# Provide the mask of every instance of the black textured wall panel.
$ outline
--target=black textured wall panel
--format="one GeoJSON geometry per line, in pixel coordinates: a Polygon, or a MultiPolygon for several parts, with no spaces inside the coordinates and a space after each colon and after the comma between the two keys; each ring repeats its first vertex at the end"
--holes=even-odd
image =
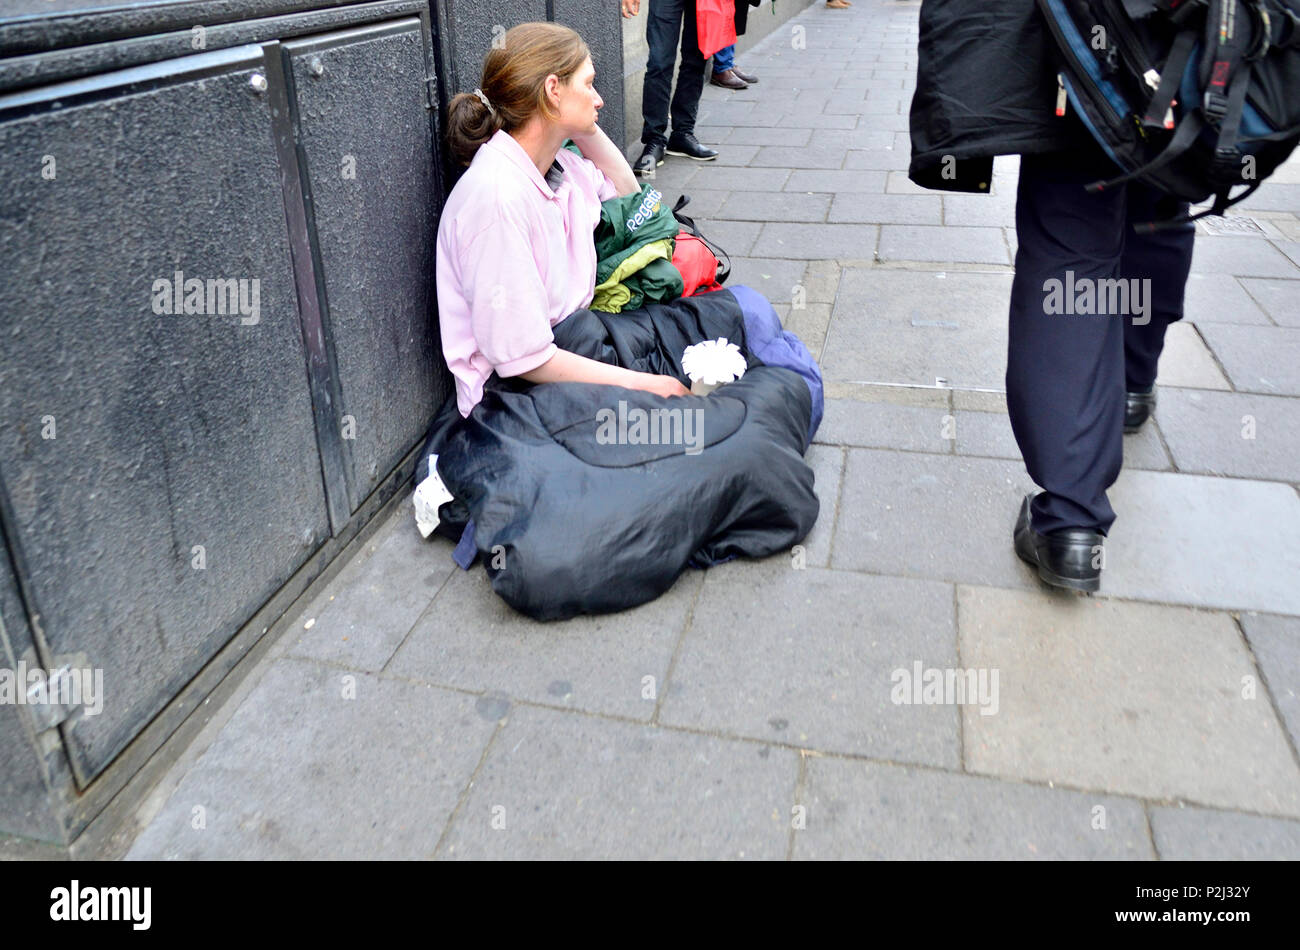
{"type": "Polygon", "coordinates": [[[449,29],[443,40],[450,43],[450,57],[452,72],[448,98],[457,93],[472,91],[481,82],[483,59],[492,45],[494,36],[501,36],[512,26],[525,22],[547,20],[547,3],[543,0],[508,0],[504,2],[482,3],[475,0],[443,0],[441,5],[449,29]]]}
{"type": "Polygon", "coordinates": [[[596,74],[595,84],[604,101],[600,114],[599,125],[620,149],[625,149],[625,129],[622,39],[622,20],[619,3],[594,0],[553,0],[554,20],[578,31],[589,45],[596,74]]]}
{"type": "Polygon", "coordinates": [[[309,179],[319,257],[323,267],[327,321],[334,348],[341,393],[339,419],[352,490],[353,512],[421,437],[451,384],[439,346],[433,279],[438,197],[435,193],[432,111],[426,108],[424,50],[419,20],[408,20],[391,27],[353,31],[338,36],[287,44],[297,105],[300,153],[309,179]]]}
{"type": "Polygon", "coordinates": [[[0,145],[8,177],[0,209],[0,477],[12,517],[9,529],[47,655],[83,653],[104,672],[105,704],[100,716],[80,718],[67,733],[70,755],[82,781],[98,772],[329,535],[281,195],[266,95],[249,83],[260,72],[260,50],[246,47],[167,62],[168,79],[135,86],[128,95],[101,89],[97,101],[77,101],[77,86],[46,91],[63,107],[15,118],[0,111],[0,145]],[[205,292],[198,313],[157,313],[163,295],[155,281],[174,281],[177,270],[187,278],[245,281],[249,306],[256,285],[259,313],[214,313],[205,292]]]}

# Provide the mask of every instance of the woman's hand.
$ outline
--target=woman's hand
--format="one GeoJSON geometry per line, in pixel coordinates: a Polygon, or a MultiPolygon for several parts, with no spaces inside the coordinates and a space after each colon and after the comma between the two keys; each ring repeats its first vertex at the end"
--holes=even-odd
{"type": "Polygon", "coordinates": [[[663,397],[684,396],[691,396],[691,391],[675,378],[667,375],[642,374],[645,378],[645,382],[637,388],[663,397]]]}
{"type": "Polygon", "coordinates": [[[615,146],[602,129],[597,126],[593,133],[573,136],[573,140],[584,156],[606,175],[614,185],[620,197],[635,193],[640,190],[640,186],[624,154],[615,146]]]}
{"type": "Polygon", "coordinates": [[[622,16],[625,18],[633,17],[639,13],[640,4],[640,0],[622,0],[622,16]]]}

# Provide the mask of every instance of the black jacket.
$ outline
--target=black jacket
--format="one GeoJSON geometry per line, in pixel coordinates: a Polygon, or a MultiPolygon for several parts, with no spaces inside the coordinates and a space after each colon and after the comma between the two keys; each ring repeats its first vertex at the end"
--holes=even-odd
{"type": "Polygon", "coordinates": [[[920,186],[942,190],[988,192],[994,155],[1023,154],[1089,146],[1082,125],[1056,117],[1057,74],[1055,44],[1035,0],[922,0],[916,89],[911,105],[910,126],[912,150],[909,177],[920,186]]]}
{"type": "Polygon", "coordinates": [[[738,36],[742,35],[746,32],[747,24],[748,10],[750,6],[759,6],[762,0],[735,0],[735,29],[738,36]]]}

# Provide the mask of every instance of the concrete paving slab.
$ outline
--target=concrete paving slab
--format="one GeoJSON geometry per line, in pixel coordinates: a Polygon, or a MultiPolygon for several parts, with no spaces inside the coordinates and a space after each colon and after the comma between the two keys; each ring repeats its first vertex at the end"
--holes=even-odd
{"type": "Polygon", "coordinates": [[[1161,389],[1158,394],[1156,418],[1178,468],[1187,472],[1293,482],[1300,478],[1300,402],[1289,398],[1237,393],[1213,393],[1189,390],[1161,389]]]}
{"type": "Polygon", "coordinates": [[[822,364],[827,379],[848,379],[933,386],[939,376],[955,387],[1003,389],[1007,347],[1007,309],[1011,284],[1011,274],[897,270],[857,267],[844,269],[822,364]]]}
{"type": "Polygon", "coordinates": [[[1223,236],[1210,237],[1198,236],[1195,241],[1192,268],[1192,273],[1212,273],[1229,274],[1239,277],[1300,278],[1300,269],[1266,239],[1223,236]]]}
{"type": "Polygon", "coordinates": [[[809,144],[814,131],[810,128],[763,128],[738,126],[731,129],[727,139],[727,143],[764,146],[777,145],[791,147],[800,147],[809,144]]]}
{"type": "MultiPolygon", "coordinates": [[[[755,145],[745,145],[729,143],[724,146],[717,147],[718,154],[709,164],[720,166],[748,166],[761,148],[755,145]]],[[[700,139],[701,143],[706,140],[700,139]]]]}
{"type": "Polygon", "coordinates": [[[1277,324],[1285,326],[1300,327],[1300,280],[1295,281],[1254,278],[1242,278],[1241,284],[1277,324]]]}
{"type": "MultiPolygon", "coordinates": [[[[682,212],[693,218],[702,226],[709,220],[715,217],[717,213],[731,193],[723,190],[699,188],[690,190],[688,194],[690,201],[682,212]]],[[[675,203],[676,195],[671,200],[675,203]]]]}
{"type": "Polygon", "coordinates": [[[806,787],[801,797],[807,808],[807,829],[795,832],[793,858],[817,860],[1148,860],[1154,858],[1141,803],[1128,799],[1041,787],[946,772],[827,758],[808,759],[806,787]],[[1095,827],[1098,815],[1105,819],[1105,828],[1095,827]]]}
{"type": "Polygon", "coordinates": [[[1008,195],[948,194],[943,195],[944,213],[944,224],[962,227],[978,226],[1015,229],[1015,193],[1013,188],[1008,195]]]}
{"type": "Polygon", "coordinates": [[[1012,551],[1011,534],[1021,499],[1033,486],[1020,463],[956,456],[849,449],[831,563],[837,569],[1034,589],[1040,584],[1036,575],[1012,551]]]}
{"type": "Polygon", "coordinates": [[[314,658],[368,671],[380,671],[456,568],[450,557],[451,544],[440,537],[428,542],[419,535],[409,502],[399,506],[391,528],[367,554],[366,559],[348,566],[360,568],[330,585],[330,596],[320,607],[319,613],[307,618],[298,626],[295,644],[286,651],[290,655],[314,658]]]}
{"type": "Polygon", "coordinates": [[[914,224],[921,225],[939,225],[943,214],[941,200],[936,196],[892,195],[863,193],[835,194],[826,220],[832,223],[914,224]]]}
{"type": "Polygon", "coordinates": [[[815,444],[810,447],[805,459],[814,471],[814,488],[820,504],[820,514],[812,530],[802,543],[804,550],[804,561],[808,566],[825,567],[829,565],[830,552],[844,465],[844,452],[837,446],[815,444]]]}
{"type": "Polygon", "coordinates": [[[880,194],[884,192],[887,172],[866,170],[818,169],[808,170],[794,169],[783,187],[788,191],[796,191],[814,193],[867,193],[880,194]]]}
{"type": "Polygon", "coordinates": [[[767,221],[794,222],[821,222],[825,220],[831,203],[832,195],[779,192],[746,192],[734,191],[714,217],[763,222],[767,221]]]}
{"type": "Polygon", "coordinates": [[[1291,486],[1274,483],[1124,469],[1108,494],[1118,517],[1108,537],[1102,591],[1109,596],[1217,608],[1300,614],[1300,588],[1294,581],[1300,574],[1300,498],[1291,486]]]}
{"type": "Polygon", "coordinates": [[[314,661],[287,658],[276,661],[130,848],[128,860],[295,860],[418,859],[430,855],[497,724],[495,710],[485,710],[476,697],[323,665],[314,661]],[[345,698],[349,675],[355,678],[355,698],[345,698]]]}
{"type": "Polygon", "coordinates": [[[1226,860],[1300,860],[1300,822],[1296,821],[1191,807],[1153,807],[1150,811],[1151,828],[1161,860],[1221,861],[1226,860]]]}
{"type": "Polygon", "coordinates": [[[543,625],[515,611],[494,593],[482,567],[477,565],[469,572],[458,571],[389,665],[388,674],[472,691],[501,690],[521,700],[647,720],[653,715],[654,703],[642,697],[643,677],[652,676],[660,683],[666,675],[673,651],[703,578],[699,571],[687,570],[669,591],[652,602],[624,611],[543,625]]]}
{"type": "MultiPolygon", "coordinates": [[[[958,454],[1018,460],[1022,458],[1006,413],[974,412],[957,412],[955,416],[956,450],[958,454]]],[[[1124,463],[1125,467],[1159,470],[1168,470],[1172,467],[1154,425],[1148,423],[1138,432],[1124,437],[1124,463]]]]}
{"type": "Polygon", "coordinates": [[[789,556],[775,556],[760,563],[730,563],[710,570],[681,647],[660,713],[660,722],[696,729],[898,761],[958,767],[959,755],[956,710],[951,706],[898,704],[891,699],[893,670],[910,669],[918,659],[928,666],[953,666],[956,662],[951,586],[918,579],[875,577],[816,568],[796,569],[789,556]]]}
{"type": "Polygon", "coordinates": [[[765,226],[762,222],[729,220],[715,217],[708,222],[705,234],[709,239],[727,252],[729,256],[741,257],[756,256],[782,257],[754,251],[755,241],[765,226]]]}
{"type": "Polygon", "coordinates": [[[853,149],[848,152],[843,167],[847,169],[868,169],[892,171],[897,170],[906,170],[909,164],[910,156],[907,152],[901,152],[890,149],[853,149]]]}
{"type": "Polygon", "coordinates": [[[973,772],[1158,799],[1181,799],[1209,805],[1300,816],[1300,769],[1266,694],[1243,695],[1243,677],[1256,677],[1255,665],[1232,618],[1227,614],[1036,591],[1031,594],[965,586],[958,589],[960,655],[966,668],[999,670],[999,709],[993,716],[972,705],[963,707],[965,766],[973,772]]]}
{"type": "Polygon", "coordinates": [[[859,447],[901,449],[911,451],[947,454],[952,452],[953,441],[950,435],[956,431],[956,420],[947,408],[922,408],[903,405],[832,398],[826,400],[826,412],[823,424],[816,437],[816,442],[833,445],[859,447]]]}
{"type": "Polygon", "coordinates": [[[1300,395],[1300,327],[1261,327],[1206,325],[1201,333],[1224,367],[1236,390],[1295,396],[1300,395]]]}
{"type": "Polygon", "coordinates": [[[1194,325],[1179,320],[1167,328],[1164,347],[1159,362],[1157,384],[1163,386],[1176,386],[1207,389],[1227,390],[1231,387],[1194,325]]]}
{"type": "Polygon", "coordinates": [[[1235,207],[1234,210],[1247,213],[1258,210],[1293,212],[1300,208],[1300,184],[1271,179],[1263,184],[1258,192],[1235,207]]]}
{"type": "Polygon", "coordinates": [[[791,302],[794,287],[802,285],[805,269],[804,262],[773,258],[731,257],[732,270],[726,286],[745,285],[758,289],[771,302],[791,302]]]}
{"type": "Polygon", "coordinates": [[[697,166],[697,174],[692,182],[694,187],[718,190],[757,192],[763,191],[774,192],[782,191],[791,174],[791,169],[771,168],[740,168],[716,166],[709,163],[697,166]]]}
{"type": "Polygon", "coordinates": [[[761,147],[751,163],[752,167],[778,167],[800,169],[839,169],[843,167],[847,152],[847,148],[824,145],[815,136],[808,146],[793,146],[781,145],[761,147]]]}
{"type": "Polygon", "coordinates": [[[1247,612],[1241,615],[1240,622],[1254,653],[1269,693],[1277,707],[1289,734],[1293,747],[1300,748],[1300,619],[1247,612]]]}
{"type": "Polygon", "coordinates": [[[882,261],[915,261],[945,263],[969,263],[1010,264],[1011,258],[1000,230],[996,228],[964,227],[931,227],[904,225],[883,225],[878,258],[882,261]]]}
{"type": "Polygon", "coordinates": [[[1203,274],[1191,273],[1188,279],[1184,304],[1184,320],[1197,324],[1214,323],[1234,323],[1270,325],[1269,318],[1250,296],[1235,277],[1225,274],[1203,274]]]}
{"type": "Polygon", "coordinates": [[[852,115],[840,115],[791,109],[783,112],[775,110],[761,110],[749,115],[741,125],[781,128],[789,127],[808,128],[815,130],[851,130],[857,127],[859,117],[852,115]]]}
{"type": "MultiPolygon", "coordinates": [[[[841,147],[847,149],[881,149],[898,150],[897,139],[899,134],[890,130],[862,127],[849,130],[819,130],[815,136],[817,143],[830,147],[841,147]]],[[[902,149],[903,154],[910,153],[910,134],[909,144],[902,149]]],[[[794,142],[772,144],[799,144],[794,142]]]]}
{"type": "Polygon", "coordinates": [[[787,317],[783,318],[783,327],[798,336],[814,357],[820,361],[824,348],[824,343],[830,320],[831,308],[830,304],[810,303],[796,310],[791,308],[787,317]]]}
{"type": "Polygon", "coordinates": [[[786,853],[797,774],[797,755],[795,751],[529,707],[516,707],[478,772],[471,792],[457,814],[436,856],[445,859],[569,860],[574,859],[666,860],[781,859],[786,853]]]}
{"type": "Polygon", "coordinates": [[[893,171],[888,173],[887,183],[885,191],[891,194],[909,194],[934,195],[939,193],[931,189],[923,188],[913,183],[908,177],[906,171],[893,171]]]}
{"type": "Polygon", "coordinates": [[[762,232],[753,246],[753,253],[757,256],[810,260],[825,259],[870,259],[875,251],[878,229],[875,225],[843,224],[810,224],[777,222],[764,225],[762,232]]]}

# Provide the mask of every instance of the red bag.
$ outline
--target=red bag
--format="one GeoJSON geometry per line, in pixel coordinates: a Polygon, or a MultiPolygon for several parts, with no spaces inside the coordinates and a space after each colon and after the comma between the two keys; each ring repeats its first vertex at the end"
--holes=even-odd
{"type": "Polygon", "coordinates": [[[688,297],[701,293],[722,289],[716,278],[719,261],[712,251],[700,238],[682,231],[676,238],[672,263],[682,275],[684,290],[682,296],[688,297]]]}
{"type": "Polygon", "coordinates": [[[737,37],[735,26],[735,0],[697,0],[697,24],[699,48],[706,60],[719,50],[736,43],[737,37]]]}

